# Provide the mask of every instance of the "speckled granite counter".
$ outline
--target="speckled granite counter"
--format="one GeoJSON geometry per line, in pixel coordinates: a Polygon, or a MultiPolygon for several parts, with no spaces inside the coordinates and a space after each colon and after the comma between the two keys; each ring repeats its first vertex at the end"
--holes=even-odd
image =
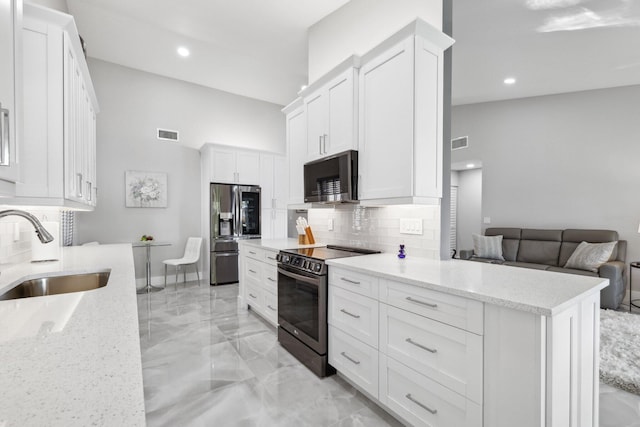
{"type": "Polygon", "coordinates": [[[131,245],[102,245],[63,248],[60,262],[20,264],[3,270],[0,276],[0,293],[25,279],[46,275],[53,275],[111,270],[109,281],[105,287],[91,291],[4,301],[0,302],[0,426],[145,426],[145,419],[133,259],[131,245]]]}
{"type": "Polygon", "coordinates": [[[547,316],[555,315],[578,300],[600,290],[608,285],[608,279],[498,265],[460,260],[450,260],[444,261],[413,257],[408,257],[400,261],[395,254],[376,254],[356,257],[328,260],[327,265],[341,267],[392,280],[396,280],[496,305],[547,316]]]}

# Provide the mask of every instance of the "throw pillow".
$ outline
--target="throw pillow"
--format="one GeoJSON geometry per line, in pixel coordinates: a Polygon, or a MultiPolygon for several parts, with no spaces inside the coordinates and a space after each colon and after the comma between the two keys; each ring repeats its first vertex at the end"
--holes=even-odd
{"type": "Polygon", "coordinates": [[[597,273],[600,266],[609,260],[613,251],[617,244],[618,241],[602,243],[589,243],[584,241],[581,242],[567,261],[564,268],[571,268],[590,271],[597,273]]]}
{"type": "Polygon", "coordinates": [[[490,236],[486,236],[475,234],[472,235],[474,246],[474,252],[475,256],[482,258],[495,259],[504,261],[502,249],[502,243],[503,237],[502,235],[490,236]]]}

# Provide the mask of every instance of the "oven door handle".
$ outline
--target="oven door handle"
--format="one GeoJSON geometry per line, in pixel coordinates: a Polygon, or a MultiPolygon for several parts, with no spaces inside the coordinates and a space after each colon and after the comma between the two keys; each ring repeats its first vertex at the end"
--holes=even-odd
{"type": "Polygon", "coordinates": [[[310,284],[317,285],[319,278],[320,277],[311,277],[295,273],[291,271],[278,267],[278,273],[282,274],[289,277],[293,278],[297,280],[303,281],[310,284]]]}

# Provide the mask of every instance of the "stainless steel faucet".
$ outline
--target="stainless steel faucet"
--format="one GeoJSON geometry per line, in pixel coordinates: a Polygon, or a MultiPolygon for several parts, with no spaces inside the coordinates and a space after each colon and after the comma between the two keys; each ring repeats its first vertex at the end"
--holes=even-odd
{"type": "Polygon", "coordinates": [[[0,218],[8,216],[19,216],[24,218],[28,220],[35,228],[35,232],[39,239],[43,243],[48,243],[54,240],[52,235],[45,229],[37,218],[33,215],[25,211],[19,210],[5,210],[0,212],[0,218]]]}

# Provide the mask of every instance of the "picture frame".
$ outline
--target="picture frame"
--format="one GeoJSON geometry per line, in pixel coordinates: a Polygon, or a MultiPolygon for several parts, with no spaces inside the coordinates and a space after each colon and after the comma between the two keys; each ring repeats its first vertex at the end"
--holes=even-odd
{"type": "Polygon", "coordinates": [[[125,207],[132,208],[166,208],[168,198],[167,173],[161,172],[129,171],[125,171],[125,207]]]}

